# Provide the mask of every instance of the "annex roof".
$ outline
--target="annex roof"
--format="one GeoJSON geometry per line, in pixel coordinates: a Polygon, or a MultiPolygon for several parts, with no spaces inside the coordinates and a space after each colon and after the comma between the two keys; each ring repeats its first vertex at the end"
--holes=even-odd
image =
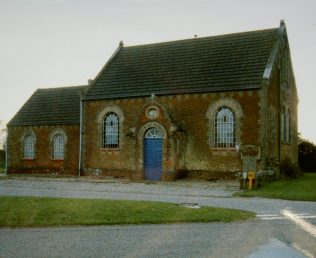
{"type": "Polygon", "coordinates": [[[217,91],[254,89],[260,88],[264,71],[274,44],[277,38],[278,28],[225,35],[218,36],[197,38],[145,45],[124,47],[121,43],[117,51],[101,71],[94,81],[86,96],[86,100],[103,99],[110,99],[143,96],[154,94],[159,95],[208,92],[217,91]]]}
{"type": "Polygon", "coordinates": [[[8,126],[17,126],[40,125],[80,125],[80,95],[88,86],[76,86],[74,87],[51,88],[45,89],[37,89],[35,92],[23,106],[8,124],[8,126]]]}

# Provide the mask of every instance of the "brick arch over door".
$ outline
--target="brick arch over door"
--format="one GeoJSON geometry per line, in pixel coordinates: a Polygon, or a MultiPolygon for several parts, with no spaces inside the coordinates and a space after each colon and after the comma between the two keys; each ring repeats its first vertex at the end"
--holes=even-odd
{"type": "Polygon", "coordinates": [[[137,139],[139,143],[138,146],[138,166],[139,170],[143,172],[143,178],[151,180],[160,180],[162,176],[164,168],[163,162],[166,158],[166,144],[168,137],[166,129],[160,124],[156,122],[149,122],[142,126],[139,131],[137,139]],[[155,130],[159,131],[159,137],[155,138],[150,137],[152,129],[154,132],[155,130]],[[152,163],[148,160],[153,158],[157,160],[152,160],[152,163]],[[161,166],[157,167],[154,166],[161,166]]]}
{"type": "Polygon", "coordinates": [[[140,130],[139,131],[138,135],[138,139],[141,140],[145,137],[145,135],[148,130],[148,129],[153,128],[159,128],[161,130],[162,134],[162,138],[167,138],[167,132],[165,128],[160,124],[156,122],[149,122],[142,126],[140,130]]]}
{"type": "Polygon", "coordinates": [[[144,155],[143,153],[144,161],[144,178],[148,180],[160,180],[162,175],[162,171],[163,149],[163,137],[162,139],[163,134],[162,130],[158,127],[152,127],[146,131],[143,144],[144,144],[144,155]]]}

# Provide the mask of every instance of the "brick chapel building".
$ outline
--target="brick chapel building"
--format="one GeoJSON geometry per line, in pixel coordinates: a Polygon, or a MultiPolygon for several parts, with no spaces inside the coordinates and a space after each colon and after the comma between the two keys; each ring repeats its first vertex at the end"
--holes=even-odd
{"type": "Polygon", "coordinates": [[[277,171],[281,161],[287,158],[297,164],[297,106],[298,100],[285,25],[282,21],[279,28],[210,37],[197,38],[145,45],[126,47],[121,42],[118,48],[99,73],[87,86],[44,89],[37,90],[8,124],[8,173],[27,173],[69,175],[99,175],[137,179],[147,179],[166,180],[180,177],[203,178],[233,178],[237,172],[252,170],[256,172],[277,171]]]}

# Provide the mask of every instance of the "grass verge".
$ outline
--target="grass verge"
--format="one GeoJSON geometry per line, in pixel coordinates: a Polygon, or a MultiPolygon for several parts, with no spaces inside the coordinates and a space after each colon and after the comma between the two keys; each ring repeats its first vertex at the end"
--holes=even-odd
{"type": "Polygon", "coordinates": [[[268,183],[259,188],[254,190],[237,193],[236,195],[244,197],[257,197],[274,198],[290,200],[312,201],[316,201],[316,173],[305,173],[303,176],[296,179],[288,180],[284,179],[268,183]]]}
{"type": "Polygon", "coordinates": [[[135,201],[118,201],[110,200],[78,199],[50,198],[24,197],[16,197],[0,196],[0,227],[26,227],[76,225],[103,225],[126,224],[157,224],[172,223],[195,222],[228,222],[255,217],[254,213],[245,211],[219,208],[205,207],[198,209],[193,209],[180,206],[170,203],[135,201]]]}

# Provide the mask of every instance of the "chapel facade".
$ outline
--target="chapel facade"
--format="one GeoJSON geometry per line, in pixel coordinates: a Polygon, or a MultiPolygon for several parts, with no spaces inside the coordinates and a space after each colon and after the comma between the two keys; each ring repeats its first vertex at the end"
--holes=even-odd
{"type": "Polygon", "coordinates": [[[110,176],[137,179],[160,180],[171,180],[183,177],[213,179],[235,178],[237,172],[277,173],[280,162],[287,158],[297,165],[297,107],[298,99],[285,24],[281,22],[280,27],[271,29],[209,37],[198,38],[138,46],[124,46],[122,42],[95,79],[85,86],[45,89],[37,90],[8,124],[8,173],[25,173],[110,176]]]}

